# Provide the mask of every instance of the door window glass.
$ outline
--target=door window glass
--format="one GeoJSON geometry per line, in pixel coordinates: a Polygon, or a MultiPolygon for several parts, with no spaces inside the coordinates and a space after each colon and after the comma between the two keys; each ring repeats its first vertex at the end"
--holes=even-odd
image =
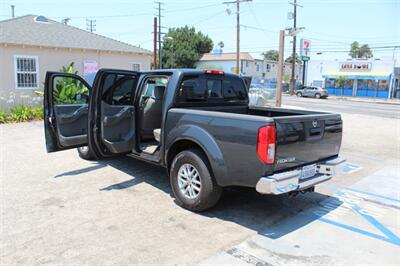
{"type": "Polygon", "coordinates": [[[55,105],[76,104],[87,104],[89,100],[89,91],[87,87],[77,78],[71,77],[56,76],[53,80],[53,90],[52,92],[53,102],[55,105]]]}
{"type": "Polygon", "coordinates": [[[109,74],[104,78],[103,89],[103,93],[102,100],[110,105],[132,105],[133,103],[134,94],[135,90],[134,89],[136,82],[136,76],[128,75],[109,74]]]}

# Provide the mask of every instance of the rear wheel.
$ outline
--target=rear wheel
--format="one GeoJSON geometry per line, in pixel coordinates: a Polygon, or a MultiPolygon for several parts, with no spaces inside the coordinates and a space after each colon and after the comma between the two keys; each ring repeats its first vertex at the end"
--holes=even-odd
{"type": "Polygon", "coordinates": [[[170,182],[177,204],[192,211],[204,211],[214,206],[220,198],[223,189],[217,184],[208,165],[208,161],[202,151],[195,149],[183,151],[176,155],[171,165],[170,174],[170,182]]]}
{"type": "Polygon", "coordinates": [[[317,93],[316,95],[315,93],[315,98],[318,99],[322,98],[321,97],[321,94],[317,93]]]}
{"type": "Polygon", "coordinates": [[[301,92],[297,92],[296,94],[298,97],[302,97],[302,93],[301,92]]]}
{"type": "Polygon", "coordinates": [[[96,158],[96,157],[92,151],[90,150],[88,146],[84,146],[82,147],[78,147],[77,150],[79,155],[82,159],[89,160],[95,160],[96,158]]]}

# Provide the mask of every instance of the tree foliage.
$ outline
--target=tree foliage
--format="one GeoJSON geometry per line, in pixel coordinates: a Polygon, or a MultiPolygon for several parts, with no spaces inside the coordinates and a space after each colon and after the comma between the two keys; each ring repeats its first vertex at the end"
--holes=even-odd
{"type": "Polygon", "coordinates": [[[373,54],[368,44],[364,44],[360,46],[360,44],[356,41],[354,41],[351,45],[350,49],[349,54],[352,58],[359,59],[368,59],[373,57],[373,54]]]}
{"type": "MultiPolygon", "coordinates": [[[[297,53],[296,54],[296,64],[302,64],[302,61],[297,53]]],[[[291,55],[285,59],[285,62],[288,63],[292,63],[292,55],[291,55]]]]}
{"type": "Polygon", "coordinates": [[[262,54],[264,58],[265,59],[269,60],[278,61],[279,59],[279,52],[276,50],[269,50],[269,51],[262,53],[262,54]]]}
{"type": "Polygon", "coordinates": [[[206,35],[200,32],[196,32],[195,28],[186,26],[185,27],[169,29],[167,36],[165,39],[162,50],[163,64],[163,68],[194,68],[196,62],[200,59],[203,54],[211,51],[213,47],[213,43],[211,39],[206,35]]]}

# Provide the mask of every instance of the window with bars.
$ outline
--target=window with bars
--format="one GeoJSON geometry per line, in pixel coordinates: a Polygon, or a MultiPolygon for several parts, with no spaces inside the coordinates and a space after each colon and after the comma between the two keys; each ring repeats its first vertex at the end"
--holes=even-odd
{"type": "Polygon", "coordinates": [[[15,69],[15,73],[16,89],[38,89],[38,79],[39,75],[38,68],[38,58],[34,56],[14,56],[15,69]]]}
{"type": "Polygon", "coordinates": [[[141,69],[139,68],[141,68],[141,64],[139,63],[133,63],[132,66],[133,71],[138,71],[138,73],[141,69]]]}

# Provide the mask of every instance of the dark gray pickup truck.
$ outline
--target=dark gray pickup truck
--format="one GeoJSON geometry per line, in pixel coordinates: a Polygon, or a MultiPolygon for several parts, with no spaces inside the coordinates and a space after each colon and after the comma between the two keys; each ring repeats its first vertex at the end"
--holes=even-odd
{"type": "Polygon", "coordinates": [[[46,75],[44,104],[45,110],[45,126],[46,148],[49,153],[78,147],[79,156],[85,159],[94,160],[121,155],[126,155],[163,166],[167,169],[172,189],[177,203],[185,208],[195,211],[205,210],[215,205],[220,197],[223,187],[234,186],[254,187],[259,193],[272,194],[295,193],[301,191],[313,191],[315,185],[328,180],[341,170],[344,160],[338,156],[342,137],[342,120],[339,114],[277,108],[251,108],[249,104],[246,84],[241,77],[215,70],[204,71],[187,69],[162,70],[142,72],[108,69],[98,71],[91,86],[78,75],[50,72],[46,75]]]}

